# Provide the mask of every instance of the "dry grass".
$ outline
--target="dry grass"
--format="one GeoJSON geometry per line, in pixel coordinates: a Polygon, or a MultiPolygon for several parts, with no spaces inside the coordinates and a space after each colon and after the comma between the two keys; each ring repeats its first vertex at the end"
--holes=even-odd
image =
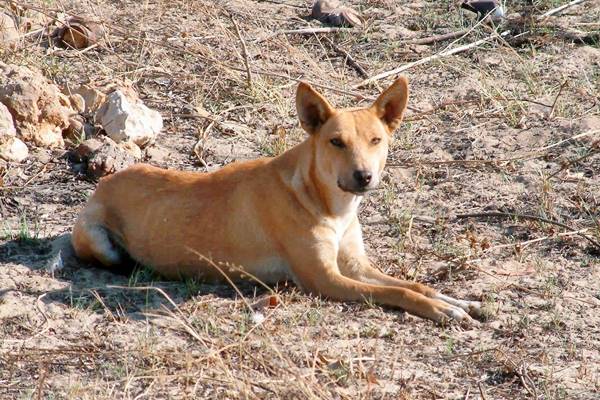
{"type": "MultiPolygon", "coordinates": [[[[600,157],[597,133],[579,134],[600,129],[600,51],[598,43],[585,45],[566,41],[549,26],[531,24],[521,42],[496,39],[472,50],[415,67],[406,72],[411,81],[411,111],[395,139],[383,188],[365,199],[361,212],[369,254],[385,272],[422,281],[455,296],[484,300],[489,317],[481,326],[467,331],[455,326],[440,327],[409,315],[368,304],[339,304],[304,295],[293,287],[279,286],[274,294],[258,285],[240,285],[245,302],[232,287],[194,282],[165,282],[142,268],[127,278],[70,261],[61,272],[46,272],[53,236],[67,232],[94,185],[73,176],[61,152],[37,151],[27,164],[0,166],[0,319],[0,398],[213,398],[594,399],[600,390],[600,294],[599,249],[566,229],[537,220],[453,218],[456,214],[493,211],[535,215],[562,223],[600,241],[600,157]]],[[[445,50],[449,41],[426,46],[402,44],[408,40],[473,27],[476,21],[449,2],[351,1],[367,17],[365,29],[300,35],[283,31],[320,25],[300,18],[308,13],[308,2],[287,0],[214,2],[202,1],[110,2],[95,0],[70,4],[50,1],[26,3],[54,18],[58,13],[94,15],[111,33],[106,43],[84,52],[51,47],[44,35],[29,35],[18,50],[0,54],[0,60],[36,66],[59,85],[130,80],[147,104],[161,112],[167,125],[157,145],[171,151],[171,157],[160,164],[171,168],[209,170],[238,159],[277,155],[302,139],[292,100],[298,79],[314,82],[339,106],[368,104],[387,80],[354,90],[364,77],[339,49],[344,51],[371,76],[445,50]]],[[[598,30],[600,1],[590,0],[555,18],[580,30],[598,30]]],[[[463,45],[490,36],[481,23],[454,46],[463,45]]],[[[563,2],[534,0],[529,13],[539,14],[563,2]]],[[[509,12],[526,9],[509,1],[509,12]]]]}

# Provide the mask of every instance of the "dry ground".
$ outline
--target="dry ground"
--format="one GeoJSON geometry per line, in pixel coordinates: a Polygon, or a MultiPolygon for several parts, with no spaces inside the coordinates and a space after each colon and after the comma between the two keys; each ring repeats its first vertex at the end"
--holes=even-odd
{"type": "MultiPolygon", "coordinates": [[[[273,294],[249,284],[239,287],[246,302],[230,287],[193,282],[166,282],[142,269],[127,278],[69,260],[63,270],[47,272],[54,237],[67,233],[95,184],[73,174],[64,151],[36,150],[25,164],[0,166],[0,398],[79,398],[83,399],[202,398],[577,399],[600,399],[600,248],[571,231],[584,229],[590,239],[600,241],[600,49],[598,43],[578,44],[561,37],[559,29],[531,22],[522,38],[495,39],[472,50],[409,69],[412,93],[410,114],[396,135],[382,189],[366,198],[361,209],[368,251],[381,269],[393,275],[425,282],[452,296],[484,300],[490,313],[480,327],[444,326],[370,304],[339,304],[301,294],[292,286],[279,286],[276,307],[263,307],[273,294]],[[487,212],[530,214],[566,224],[571,228],[513,217],[456,219],[457,214],[487,212]],[[248,306],[267,317],[258,326],[248,306]]],[[[334,47],[342,48],[371,75],[441,52],[450,41],[424,45],[409,44],[405,41],[473,26],[476,21],[449,1],[350,1],[366,18],[364,29],[322,34],[271,34],[282,30],[321,26],[302,17],[308,15],[309,1],[120,1],[90,0],[71,3],[51,0],[29,3],[54,18],[59,13],[92,15],[107,26],[110,33],[107,43],[84,52],[51,47],[44,36],[30,35],[18,50],[0,54],[0,60],[35,66],[60,85],[130,79],[147,105],[162,112],[166,125],[155,146],[170,155],[149,160],[165,167],[205,171],[241,159],[277,154],[302,139],[292,102],[297,78],[330,87],[322,91],[339,106],[365,104],[379,92],[376,85],[352,89],[363,77],[334,47]],[[249,84],[245,69],[246,57],[253,72],[249,84]]],[[[600,29],[600,0],[589,0],[558,15],[554,20],[586,32],[600,29]]],[[[534,16],[563,3],[555,0],[508,2],[509,12],[524,11],[534,16]]],[[[469,43],[490,34],[480,25],[453,46],[469,43]]]]}

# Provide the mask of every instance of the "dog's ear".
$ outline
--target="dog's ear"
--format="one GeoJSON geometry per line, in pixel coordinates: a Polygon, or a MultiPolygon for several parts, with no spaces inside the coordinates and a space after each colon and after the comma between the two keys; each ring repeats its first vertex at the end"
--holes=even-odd
{"type": "Polygon", "coordinates": [[[316,91],[308,84],[304,82],[300,82],[296,95],[296,106],[299,119],[302,127],[310,134],[316,133],[321,126],[335,113],[335,109],[328,103],[323,96],[316,91]]]}
{"type": "Polygon", "coordinates": [[[403,119],[403,115],[406,110],[409,92],[408,85],[408,78],[401,76],[388,88],[379,96],[372,106],[371,109],[382,121],[391,135],[403,119]]]}

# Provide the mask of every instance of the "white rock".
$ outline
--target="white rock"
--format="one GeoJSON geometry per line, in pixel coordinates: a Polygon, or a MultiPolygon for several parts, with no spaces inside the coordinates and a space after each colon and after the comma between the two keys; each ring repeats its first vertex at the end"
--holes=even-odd
{"type": "Polygon", "coordinates": [[[0,157],[6,161],[19,163],[25,159],[28,155],[28,149],[26,145],[19,139],[13,136],[0,136],[0,157]]]}
{"type": "Polygon", "coordinates": [[[120,89],[109,94],[106,101],[98,110],[95,116],[96,121],[101,124],[108,136],[116,142],[131,141],[141,147],[143,147],[153,142],[163,126],[163,122],[160,113],[145,106],[140,100],[127,98],[120,89]]]}
{"type": "Polygon", "coordinates": [[[3,103],[0,103],[0,136],[16,136],[16,130],[14,125],[13,118],[8,109],[3,103]]]}
{"type": "Polygon", "coordinates": [[[16,25],[13,17],[4,12],[0,8],[0,48],[7,47],[14,47],[18,42],[20,38],[20,35],[16,25]]]}

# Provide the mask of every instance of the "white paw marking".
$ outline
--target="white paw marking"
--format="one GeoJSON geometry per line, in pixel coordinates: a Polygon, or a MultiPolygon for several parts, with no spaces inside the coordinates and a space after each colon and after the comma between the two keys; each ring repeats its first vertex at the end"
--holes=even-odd
{"type": "Polygon", "coordinates": [[[479,315],[481,311],[481,303],[476,301],[469,301],[456,299],[442,294],[437,294],[434,299],[440,300],[451,305],[458,307],[472,315],[479,315]]]}

